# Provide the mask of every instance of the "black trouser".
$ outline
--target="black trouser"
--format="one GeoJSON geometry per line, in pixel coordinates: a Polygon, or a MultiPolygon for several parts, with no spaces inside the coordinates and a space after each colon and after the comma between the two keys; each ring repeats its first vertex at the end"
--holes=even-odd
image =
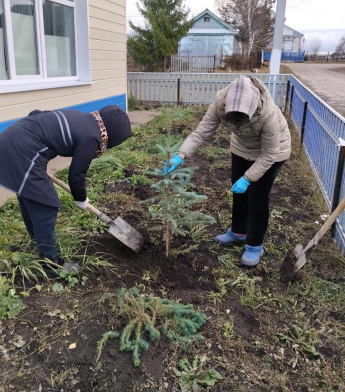
{"type": "MultiPolygon", "coordinates": [[[[233,193],[232,229],[232,233],[243,234],[247,234],[246,242],[248,245],[257,246],[262,244],[267,230],[269,218],[269,206],[270,194],[274,181],[285,161],[274,163],[268,171],[257,181],[250,184],[246,192],[242,194],[237,193],[233,193]]],[[[249,161],[232,153],[232,170],[231,177],[233,185],[251,167],[254,161],[249,161]]]]}
{"type": "Polygon", "coordinates": [[[58,258],[55,242],[55,220],[56,222],[58,208],[42,204],[21,196],[17,196],[19,203],[22,216],[27,229],[30,236],[37,246],[39,251],[39,257],[43,259],[46,258],[55,262],[57,262],[58,258]]]}

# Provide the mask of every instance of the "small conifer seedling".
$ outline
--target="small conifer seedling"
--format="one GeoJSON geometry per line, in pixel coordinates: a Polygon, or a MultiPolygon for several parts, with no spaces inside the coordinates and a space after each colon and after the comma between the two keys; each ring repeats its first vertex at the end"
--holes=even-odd
{"type": "MultiPolygon", "coordinates": [[[[198,332],[206,320],[205,315],[201,312],[194,310],[192,305],[189,304],[185,305],[178,302],[150,295],[143,294],[135,287],[129,289],[121,289],[118,296],[117,308],[119,315],[123,317],[127,323],[120,336],[120,351],[131,351],[134,365],[139,367],[140,361],[140,352],[149,348],[149,342],[154,342],[162,336],[166,337],[171,341],[178,345],[182,350],[187,351],[189,346],[196,341],[204,339],[198,332]]],[[[101,350],[108,339],[109,335],[105,334],[102,339],[98,342],[98,359],[100,354],[101,350]]],[[[109,337],[117,337],[116,333],[109,337]]]]}
{"type": "Polygon", "coordinates": [[[159,168],[150,173],[161,178],[157,183],[151,185],[151,187],[156,193],[155,197],[142,201],[147,204],[150,204],[149,213],[152,219],[156,221],[158,225],[150,229],[163,232],[166,246],[166,257],[169,253],[171,237],[175,234],[185,236],[188,232],[185,227],[194,227],[198,225],[204,225],[216,223],[213,217],[200,212],[191,210],[192,205],[208,198],[204,195],[200,195],[193,191],[191,191],[195,186],[191,181],[193,174],[197,167],[176,168],[174,171],[169,173],[170,159],[173,155],[178,153],[180,142],[171,147],[171,141],[170,131],[167,132],[166,148],[159,144],[156,145],[165,159],[161,164],[166,164],[167,172],[165,175],[159,168]]]}

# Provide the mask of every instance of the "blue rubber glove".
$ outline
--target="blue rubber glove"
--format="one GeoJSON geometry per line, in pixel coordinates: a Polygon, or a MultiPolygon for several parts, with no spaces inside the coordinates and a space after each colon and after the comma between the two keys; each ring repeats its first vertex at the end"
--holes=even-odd
{"type": "Polygon", "coordinates": [[[243,177],[242,177],[232,186],[231,191],[234,193],[244,193],[247,189],[250,184],[250,181],[248,181],[243,177]]]}
{"type": "MultiPolygon", "coordinates": [[[[169,173],[173,171],[180,165],[183,163],[183,159],[178,155],[175,155],[170,159],[169,164],[170,162],[169,169],[169,173]]],[[[167,165],[166,163],[163,169],[163,174],[166,175],[167,173],[167,165]]]]}

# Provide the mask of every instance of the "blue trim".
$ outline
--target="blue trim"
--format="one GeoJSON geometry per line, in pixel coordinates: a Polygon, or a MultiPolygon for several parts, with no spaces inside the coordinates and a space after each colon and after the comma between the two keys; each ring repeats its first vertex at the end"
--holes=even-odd
{"type": "MultiPolygon", "coordinates": [[[[99,109],[105,106],[110,105],[119,105],[122,109],[126,110],[126,93],[121,95],[115,96],[99,100],[92,101],[85,103],[68,107],[59,108],[59,110],[73,109],[78,110],[82,112],[91,112],[99,109]]],[[[20,118],[15,119],[7,121],[0,123],[0,133],[6,129],[9,125],[19,120],[20,118]]]]}

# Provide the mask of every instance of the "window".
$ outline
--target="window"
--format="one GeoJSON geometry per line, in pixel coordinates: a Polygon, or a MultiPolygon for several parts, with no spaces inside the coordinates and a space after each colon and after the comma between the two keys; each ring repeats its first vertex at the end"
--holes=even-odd
{"type": "Polygon", "coordinates": [[[208,16],[204,16],[204,22],[210,22],[210,17],[208,16]]]}
{"type": "Polygon", "coordinates": [[[283,51],[293,51],[294,39],[287,39],[283,38],[283,51]]]}
{"type": "Polygon", "coordinates": [[[39,88],[45,84],[47,88],[54,87],[53,83],[56,87],[67,82],[74,84],[90,82],[89,35],[89,29],[87,15],[87,1],[83,0],[0,0],[0,92],[18,91],[39,88]],[[77,35],[81,37],[78,45],[76,39],[77,35]]]}

